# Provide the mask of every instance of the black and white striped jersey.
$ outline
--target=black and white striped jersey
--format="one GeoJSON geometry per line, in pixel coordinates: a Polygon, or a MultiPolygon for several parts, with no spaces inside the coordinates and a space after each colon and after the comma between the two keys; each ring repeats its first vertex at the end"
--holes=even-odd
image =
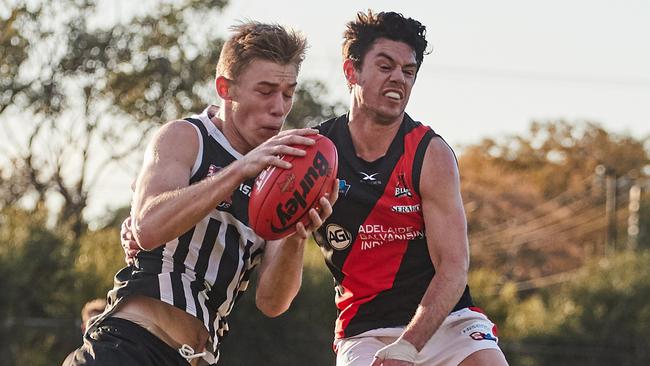
{"type": "MultiPolygon", "coordinates": [[[[141,251],[136,258],[136,264],[122,269],[115,277],[114,287],[108,294],[109,306],[131,295],[142,295],[155,298],[181,309],[203,321],[211,336],[213,356],[217,354],[218,343],[228,331],[227,317],[236,301],[248,285],[251,270],[260,262],[265,242],[248,227],[248,203],[253,180],[241,184],[228,199],[222,202],[207,216],[181,236],[151,251],[141,251]]],[[[242,157],[230,144],[222,133],[210,120],[207,108],[202,114],[185,119],[196,128],[200,138],[200,147],[192,173],[190,185],[214,174],[227,165],[242,157]]],[[[215,362],[212,357],[207,357],[208,362],[215,362]]]]}

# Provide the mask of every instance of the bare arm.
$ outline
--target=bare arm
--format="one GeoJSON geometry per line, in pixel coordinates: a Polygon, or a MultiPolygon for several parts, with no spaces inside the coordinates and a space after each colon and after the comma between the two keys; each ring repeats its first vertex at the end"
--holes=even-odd
{"type": "Polygon", "coordinates": [[[151,250],[179,236],[188,230],[204,217],[235,190],[241,182],[256,175],[269,164],[288,169],[291,163],[278,159],[277,154],[303,155],[305,151],[287,146],[291,144],[313,144],[313,140],[302,136],[315,133],[310,129],[286,131],[270,139],[240,159],[225,167],[216,174],[193,185],[189,185],[190,174],[198,151],[198,136],[193,127],[184,121],[174,121],[163,126],[148,146],[142,168],[136,184],[132,212],[134,237],[141,248],[151,250]]]}
{"type": "MultiPolygon", "coordinates": [[[[431,141],[425,155],[420,182],[420,188],[427,243],[432,261],[436,272],[427,289],[414,316],[399,339],[407,341],[419,352],[437,330],[458,301],[467,283],[467,275],[469,264],[469,252],[466,231],[466,219],[462,203],[458,169],[452,152],[442,140],[436,138],[431,141]]],[[[382,362],[377,359],[372,365],[412,365],[412,363],[388,358],[382,362]]]]}
{"type": "Polygon", "coordinates": [[[334,180],[332,190],[332,194],[320,199],[320,215],[315,209],[311,209],[309,213],[311,220],[309,227],[305,228],[301,223],[297,224],[297,232],[289,237],[276,241],[268,242],[265,251],[259,271],[258,282],[256,293],[256,305],[264,314],[270,317],[278,316],[286,311],[297,294],[301,285],[304,246],[310,234],[321,225],[332,212],[332,207],[338,196],[338,180],[334,180]]]}
{"type": "Polygon", "coordinates": [[[230,174],[221,173],[190,186],[189,181],[192,167],[196,158],[199,146],[197,133],[191,125],[183,121],[174,121],[163,126],[154,137],[147,149],[140,174],[136,184],[132,209],[133,233],[138,244],[141,248],[149,250],[161,245],[179,236],[194,225],[232,192],[243,178],[241,172],[234,167],[229,167],[230,174]]]}

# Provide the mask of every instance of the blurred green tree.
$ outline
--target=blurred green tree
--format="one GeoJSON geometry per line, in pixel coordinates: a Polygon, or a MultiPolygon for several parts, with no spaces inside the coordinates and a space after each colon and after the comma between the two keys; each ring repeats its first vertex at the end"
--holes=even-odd
{"type": "MultiPolygon", "coordinates": [[[[133,176],[150,132],[160,123],[198,112],[215,99],[213,89],[214,71],[223,40],[215,21],[226,4],[225,0],[200,1],[196,0],[164,1],[146,13],[110,24],[102,24],[96,1],[61,0],[56,2],[42,1],[29,2],[17,0],[12,2],[8,19],[0,19],[0,121],[7,143],[0,147],[4,161],[0,161],[1,205],[9,205],[17,201],[34,206],[34,202],[60,202],[55,225],[68,225],[77,239],[88,228],[83,213],[94,192],[95,185],[114,168],[131,170],[133,176]]],[[[329,104],[323,101],[326,90],[322,82],[306,80],[297,89],[294,111],[288,119],[287,126],[298,127],[327,118],[340,109],[340,103],[329,104]]]]}
{"type": "Polygon", "coordinates": [[[597,124],[588,122],[551,121],[546,123],[532,122],[529,132],[523,136],[507,136],[500,139],[485,139],[479,143],[465,148],[459,160],[462,188],[468,220],[474,266],[489,266],[498,268],[508,279],[527,280],[576,269],[590,257],[602,255],[606,250],[607,219],[605,215],[605,177],[595,173],[600,165],[609,174],[618,175],[619,202],[617,223],[619,235],[626,232],[626,191],[635,178],[641,181],[649,178],[644,174],[650,161],[650,155],[645,147],[649,140],[607,132],[597,124]]]}
{"type": "Polygon", "coordinates": [[[0,311],[3,315],[0,330],[0,351],[3,355],[3,362],[12,365],[44,365],[53,363],[51,356],[57,354],[70,338],[80,339],[77,331],[62,326],[76,318],[70,309],[79,309],[74,292],[66,291],[74,281],[75,274],[73,270],[77,248],[67,243],[65,234],[47,229],[45,224],[47,213],[44,207],[40,206],[31,213],[15,207],[6,207],[0,211],[0,275],[3,280],[0,283],[0,311]],[[24,352],[35,345],[39,345],[39,352],[24,352]],[[42,329],[63,329],[60,335],[42,329]]]}

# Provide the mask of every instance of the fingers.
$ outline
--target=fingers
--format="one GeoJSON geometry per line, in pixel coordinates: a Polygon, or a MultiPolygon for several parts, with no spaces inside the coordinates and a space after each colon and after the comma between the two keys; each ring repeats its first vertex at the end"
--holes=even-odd
{"type": "Polygon", "coordinates": [[[292,130],[284,131],[268,140],[249,153],[247,156],[248,165],[247,176],[254,176],[269,165],[284,169],[289,169],[293,166],[289,162],[282,160],[282,156],[288,155],[301,157],[306,155],[306,151],[299,146],[310,146],[315,144],[315,139],[306,136],[317,134],[319,132],[314,129],[301,129],[299,130],[292,130]]]}
{"type": "Polygon", "coordinates": [[[333,206],[336,201],[337,201],[339,192],[339,186],[340,182],[339,179],[335,179],[333,183],[332,182],[332,187],[329,195],[327,195],[328,198],[331,205],[333,206]]]}
{"type": "Polygon", "coordinates": [[[296,233],[293,235],[298,235],[299,237],[303,239],[307,239],[310,233],[301,222],[298,222],[296,225],[296,233]]]}
{"type": "Polygon", "coordinates": [[[129,265],[133,265],[135,256],[137,255],[140,249],[136,241],[131,229],[131,217],[129,216],[122,223],[120,232],[121,236],[121,245],[124,251],[125,255],[125,262],[129,265]]]}
{"type": "Polygon", "coordinates": [[[331,214],[333,210],[332,205],[326,195],[321,197],[319,201],[319,205],[309,210],[308,214],[310,221],[308,228],[306,229],[307,235],[319,228],[324,222],[331,214]]]}
{"type": "Polygon", "coordinates": [[[131,218],[129,215],[123,222],[122,222],[120,230],[120,234],[123,239],[125,238],[126,233],[130,232],[131,218]]]}
{"type": "Polygon", "coordinates": [[[268,143],[283,145],[301,145],[310,146],[315,144],[315,140],[307,136],[313,135],[318,133],[318,130],[312,129],[302,129],[300,130],[295,130],[283,131],[286,133],[282,133],[270,139],[268,143]]]}
{"type": "Polygon", "coordinates": [[[300,148],[284,145],[277,145],[270,149],[270,153],[274,154],[275,155],[287,155],[300,156],[304,156],[308,153],[306,151],[300,148]]]}
{"type": "Polygon", "coordinates": [[[318,211],[320,212],[319,219],[320,223],[318,226],[322,225],[322,221],[323,223],[331,214],[333,210],[332,206],[332,202],[329,200],[328,195],[322,196],[319,202],[320,205],[318,211]]]}
{"type": "MultiPolygon", "coordinates": [[[[323,210],[323,208],[312,208],[309,212],[310,223],[309,228],[311,231],[315,230],[322,225],[323,221],[323,220],[318,212],[323,210]]],[[[321,198],[320,202],[322,205],[324,200],[328,205],[329,203],[326,199],[322,198],[321,198]]]]}

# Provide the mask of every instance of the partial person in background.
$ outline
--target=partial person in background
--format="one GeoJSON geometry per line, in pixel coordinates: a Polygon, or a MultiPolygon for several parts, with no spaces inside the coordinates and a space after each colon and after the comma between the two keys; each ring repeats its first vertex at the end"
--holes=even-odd
{"type": "Polygon", "coordinates": [[[335,348],[337,352],[337,366],[426,366],[502,366],[508,364],[497,344],[496,327],[473,303],[468,284],[469,253],[466,220],[461,197],[457,163],[453,152],[443,139],[430,128],[412,119],[405,111],[427,47],[425,26],[418,21],[393,12],[375,13],[368,11],[347,24],[343,45],[343,70],[350,92],[350,113],[319,124],[318,130],[333,141],[338,148],[340,189],[339,198],[332,214],[316,232],[315,237],[325,256],[326,262],[335,279],[338,316],[335,327],[335,348]]]}
{"type": "MultiPolygon", "coordinates": [[[[106,306],[106,300],[101,298],[96,298],[85,303],[81,311],[81,322],[80,327],[82,336],[85,334],[89,320],[94,317],[100,314],[105,310],[106,306]]],[[[71,362],[74,352],[73,350],[65,359],[64,364],[71,362]]]]}
{"type": "Polygon", "coordinates": [[[302,35],[279,25],[247,22],[233,27],[234,35],[224,44],[217,67],[215,90],[222,101],[222,107],[210,105],[201,113],[192,117],[167,123],[157,133],[149,145],[136,183],[131,215],[133,236],[140,250],[129,265],[116,274],[114,287],[108,294],[108,307],[89,327],[82,347],[77,350],[70,365],[164,365],[213,364],[217,362],[219,344],[228,331],[228,317],[236,301],[247,287],[252,270],[259,264],[256,304],[265,315],[274,317],[287,310],[301,285],[303,250],[307,238],[331,212],[337,193],[321,198],[319,211],[310,209],[310,226],[297,224],[295,233],[281,240],[266,242],[248,227],[248,202],[254,178],[269,165],[279,168],[290,168],[291,164],[279,158],[281,154],[301,156],[306,152],[292,145],[312,145],[315,141],[308,136],[318,133],[313,129],[280,131],[292,105],[299,70],[307,43],[302,35]]]}

